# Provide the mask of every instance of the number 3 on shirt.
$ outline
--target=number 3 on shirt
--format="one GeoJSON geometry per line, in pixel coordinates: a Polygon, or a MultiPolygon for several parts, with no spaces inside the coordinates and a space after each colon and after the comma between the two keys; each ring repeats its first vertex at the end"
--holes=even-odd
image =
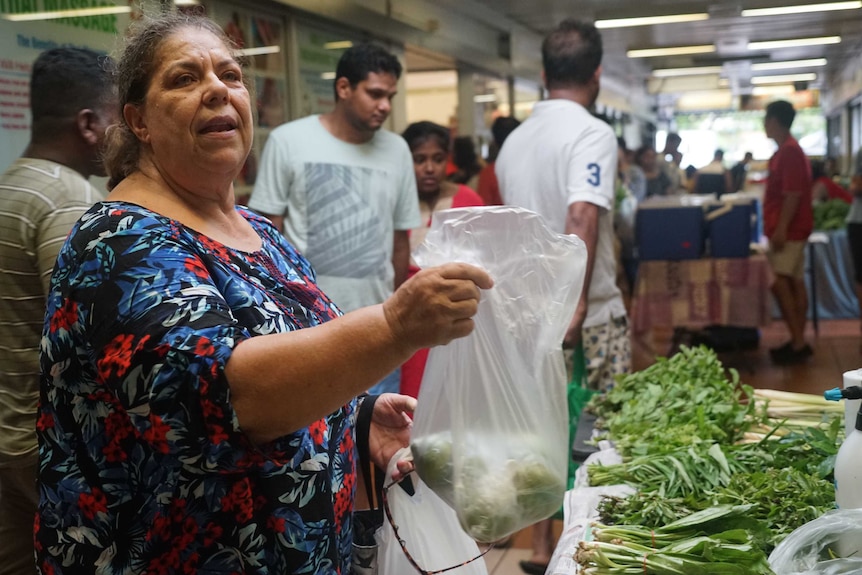
{"type": "Polygon", "coordinates": [[[591,185],[596,187],[600,186],[601,180],[601,170],[599,164],[595,163],[591,163],[586,166],[589,172],[589,176],[586,182],[591,185]]]}

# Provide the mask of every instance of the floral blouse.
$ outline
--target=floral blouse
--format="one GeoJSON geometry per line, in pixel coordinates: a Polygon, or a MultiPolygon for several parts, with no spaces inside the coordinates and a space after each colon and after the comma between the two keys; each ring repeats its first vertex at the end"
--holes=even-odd
{"type": "Polygon", "coordinates": [[[52,280],[41,350],[41,399],[37,425],[40,448],[40,502],[35,531],[38,564],[43,573],[176,574],[316,574],[349,572],[352,502],[355,482],[354,445],[355,400],[304,429],[264,445],[253,445],[239,426],[224,371],[235,345],[250,337],[311,327],[341,314],[315,285],[311,267],[268,221],[237,207],[262,238],[263,248],[253,253],[232,249],[149,210],[123,202],[97,203],[76,225],[62,250],[52,280]]]}

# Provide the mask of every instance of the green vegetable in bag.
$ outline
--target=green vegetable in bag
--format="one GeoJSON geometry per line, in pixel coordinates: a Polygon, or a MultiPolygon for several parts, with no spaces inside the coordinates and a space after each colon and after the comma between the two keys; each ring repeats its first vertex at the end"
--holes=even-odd
{"type": "Polygon", "coordinates": [[[515,462],[512,478],[517,494],[517,502],[524,516],[536,521],[546,518],[552,514],[561,506],[566,487],[557,475],[541,462],[534,460],[515,462]]]}
{"type": "Polygon", "coordinates": [[[452,446],[451,435],[447,432],[443,432],[412,441],[411,445],[416,471],[420,478],[433,490],[446,499],[450,499],[453,482],[452,446]],[[450,497],[444,497],[443,493],[450,494],[450,497]]]}

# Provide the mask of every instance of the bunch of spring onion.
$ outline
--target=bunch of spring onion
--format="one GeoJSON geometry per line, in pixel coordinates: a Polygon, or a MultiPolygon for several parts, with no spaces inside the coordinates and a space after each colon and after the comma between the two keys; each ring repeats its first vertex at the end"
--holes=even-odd
{"type": "Polygon", "coordinates": [[[765,553],[753,542],[750,531],[739,527],[751,523],[745,515],[751,507],[725,505],[712,507],[690,515],[670,524],[653,529],[635,525],[609,526],[597,523],[592,526],[593,541],[581,542],[575,556],[585,575],[643,574],[648,575],[772,575],[765,553]]]}
{"type": "Polygon", "coordinates": [[[765,414],[766,420],[762,423],[749,429],[744,435],[744,441],[758,442],[768,434],[775,438],[780,437],[795,431],[799,432],[812,428],[826,428],[834,419],[843,419],[844,409],[843,403],[828,401],[821,395],[789,392],[769,389],[754,389],[753,400],[758,411],[765,414]]]}

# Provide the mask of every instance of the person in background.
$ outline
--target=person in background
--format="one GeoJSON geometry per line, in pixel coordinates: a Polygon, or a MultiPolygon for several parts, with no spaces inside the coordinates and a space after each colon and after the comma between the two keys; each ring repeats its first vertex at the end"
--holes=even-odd
{"type": "Polygon", "coordinates": [[[466,136],[460,136],[455,138],[452,143],[452,161],[456,167],[456,171],[449,176],[450,181],[459,184],[465,185],[471,189],[476,190],[478,186],[479,175],[483,167],[475,148],[472,137],[466,136]]]}
{"type": "Polygon", "coordinates": [[[483,200],[486,205],[502,205],[502,199],[500,195],[499,186],[495,172],[495,160],[506,139],[511,132],[520,125],[520,121],[512,117],[500,116],[494,120],[491,129],[494,141],[491,156],[479,175],[476,191],[483,200]]]}
{"type": "MultiPolygon", "coordinates": [[[[485,205],[482,198],[475,192],[465,185],[447,181],[445,176],[448,153],[449,134],[447,128],[431,122],[425,121],[411,124],[402,134],[411,151],[418,192],[422,225],[409,231],[411,254],[423,242],[432,222],[432,214],[445,209],[485,205]]],[[[401,366],[400,393],[417,398],[429,350],[425,348],[418,351],[401,366]]],[[[415,275],[420,269],[411,258],[408,277],[415,275]]]]}
{"type": "Polygon", "coordinates": [[[623,184],[632,194],[638,202],[642,201],[646,196],[646,177],[642,168],[634,162],[634,155],[628,148],[624,138],[618,136],[617,140],[618,148],[618,176],[623,184]]]}
{"type": "Polygon", "coordinates": [[[812,199],[816,202],[823,202],[835,199],[843,201],[849,204],[853,203],[853,195],[832,179],[826,170],[826,162],[821,160],[811,160],[811,175],[813,184],[812,193],[812,199]]]}
{"type": "Polygon", "coordinates": [[[635,164],[629,164],[629,155],[625,140],[621,137],[617,137],[618,146],[617,153],[618,160],[617,181],[617,189],[614,213],[614,231],[619,244],[618,257],[617,283],[629,310],[629,304],[634,288],[638,264],[635,252],[635,220],[637,204],[645,198],[646,190],[646,179],[640,167],[635,164]]]}
{"type": "MultiPolygon", "coordinates": [[[[599,93],[603,49],[601,36],[594,25],[566,19],[544,39],[542,50],[543,71],[549,98],[536,104],[530,117],[509,136],[497,160],[496,171],[504,203],[533,210],[544,217],[552,230],[558,233],[575,234],[585,242],[588,254],[583,291],[575,314],[562,344],[567,350],[582,344],[587,365],[587,379],[592,390],[606,390],[613,385],[615,376],[630,370],[630,348],[628,320],[620,291],[616,284],[616,260],[614,252],[613,212],[614,208],[617,142],[612,128],[589,112],[599,93]]],[[[533,526],[532,556],[519,564],[524,572],[544,574],[553,551],[552,520],[545,520],[533,526]]]]}
{"type": "Polygon", "coordinates": [[[796,114],[793,105],[780,99],[767,105],[764,121],[765,134],[777,143],[778,149],[769,162],[769,171],[763,201],[764,232],[769,241],[768,259],[775,275],[772,290],[790,334],[790,341],[779,347],[770,350],[772,361],[780,364],[804,362],[814,352],[806,342],[804,336],[808,304],[807,290],[804,281],[805,251],[807,239],[813,228],[812,191],[810,165],[804,153],[796,140],[789,132],[796,114]]]}
{"type": "Polygon", "coordinates": [[[655,149],[651,146],[648,145],[640,147],[635,154],[635,162],[640,167],[644,174],[645,180],[645,198],[656,196],[665,196],[670,195],[673,191],[672,183],[666,172],[660,167],[655,149]]]}
{"type": "Polygon", "coordinates": [[[105,176],[100,153],[106,130],[116,119],[116,97],[112,79],[113,61],[90,50],[75,48],[54,48],[41,53],[33,64],[30,82],[31,140],[21,156],[0,177],[0,575],[33,575],[36,571],[33,556],[33,520],[38,504],[36,482],[38,450],[35,425],[39,388],[39,348],[49,281],[60,247],[77,219],[104,195],[87,181],[91,175],[105,176]]]}
{"type": "Polygon", "coordinates": [[[713,193],[720,197],[723,193],[729,193],[733,188],[733,184],[731,175],[724,165],[723,161],[724,155],[724,150],[717,149],[711,162],[705,166],[696,170],[692,178],[692,191],[695,193],[713,193]]]}
{"type": "MultiPolygon", "coordinates": [[[[263,213],[315,267],[320,287],[344,312],[381,303],[406,279],[409,260],[409,242],[406,231],[420,225],[416,185],[409,151],[403,139],[381,128],[391,112],[391,105],[402,69],[396,57],[375,44],[356,44],[344,52],[338,62],[334,84],[335,108],[331,113],[306,117],[283,125],[272,131],[264,149],[249,207],[263,213]]],[[[398,391],[400,375],[396,370],[369,390],[374,393],[398,391]]]]}
{"type": "Polygon", "coordinates": [[[730,171],[732,183],[731,191],[735,192],[739,192],[744,189],[747,177],[749,166],[753,159],[753,154],[750,152],[745,152],[743,159],[732,167],[730,171]]]}
{"type": "Polygon", "coordinates": [[[832,156],[828,156],[823,160],[824,164],[824,172],[827,177],[834,180],[840,177],[841,174],[837,159],[832,156]]]}
{"type": "Polygon", "coordinates": [[[679,150],[682,140],[678,133],[672,132],[667,135],[664,150],[657,156],[658,165],[665,174],[671,183],[671,193],[676,194],[686,187],[686,175],[682,168],[682,154],[679,150]]]}
{"type": "MultiPolygon", "coordinates": [[[[851,257],[853,262],[854,278],[854,285],[860,309],[860,318],[862,318],[862,149],[860,149],[854,159],[854,171],[849,190],[853,197],[850,209],[846,219],[847,225],[847,234],[851,257]]],[[[862,345],[859,352],[862,353],[862,345]]]]}
{"type": "MultiPolygon", "coordinates": [[[[343,315],[316,283],[313,268],[269,221],[236,204],[233,182],[251,148],[253,133],[252,105],[243,71],[222,28],[204,17],[169,12],[133,23],[117,68],[122,122],[109,133],[106,156],[111,194],[83,215],[62,247],[50,286],[41,350],[41,395],[38,415],[40,504],[34,528],[38,567],[45,573],[350,573],[357,442],[367,439],[369,460],[384,469],[392,455],[408,442],[414,399],[396,394],[355,397],[421,348],[445,343],[470,333],[482,289],[493,287],[489,276],[475,267],[457,263],[420,271],[385,301],[343,315]],[[367,431],[358,434],[354,423],[366,413],[370,419],[367,431]]],[[[408,472],[412,465],[401,461],[396,476],[408,472]]]]}

